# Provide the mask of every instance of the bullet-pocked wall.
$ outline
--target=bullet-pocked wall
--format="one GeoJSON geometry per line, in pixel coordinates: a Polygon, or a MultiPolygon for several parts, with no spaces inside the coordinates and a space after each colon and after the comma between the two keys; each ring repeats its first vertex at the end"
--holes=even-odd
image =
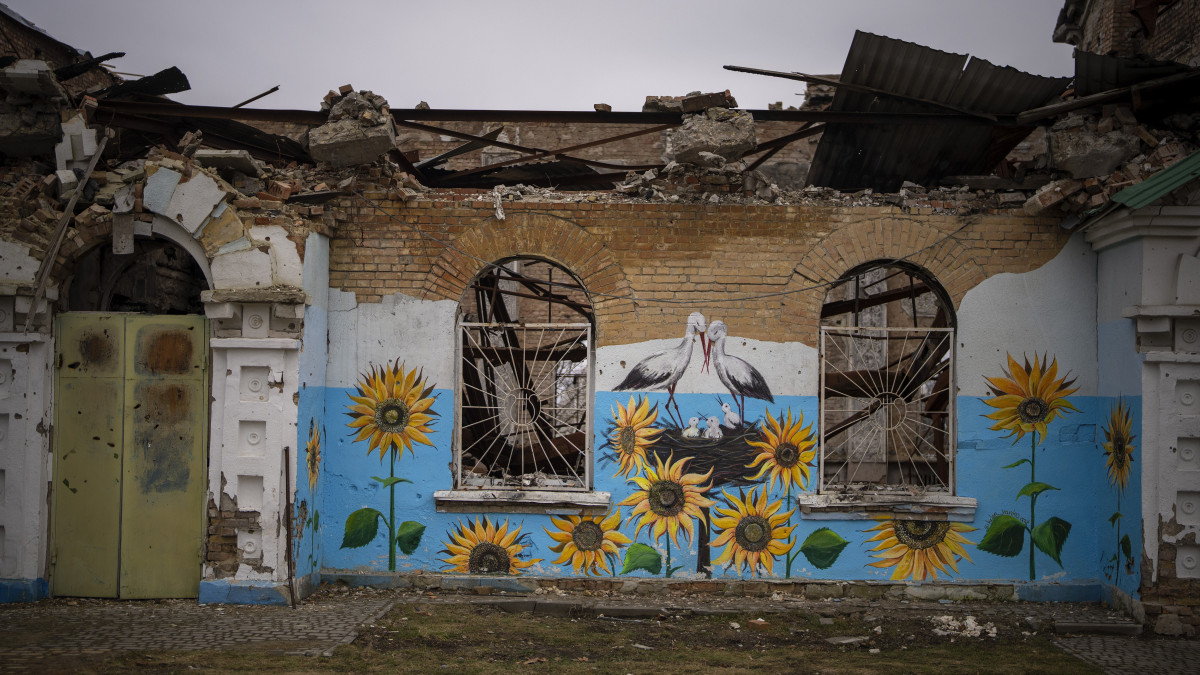
{"type": "MultiPolygon", "coordinates": [[[[744,206],[518,201],[496,203],[447,194],[406,204],[371,192],[349,201],[329,252],[328,359],[323,390],[310,383],[301,391],[302,429],[320,429],[320,468],[312,503],[321,515],[310,536],[323,570],[497,573],[554,576],[594,574],[852,579],[1109,579],[1127,591],[1137,589],[1138,518],[1114,519],[1114,512],[1138,502],[1138,464],[1129,462],[1140,423],[1140,399],[1100,385],[1096,331],[1095,254],[1051,220],[1000,212],[961,215],[894,207],[744,206]],[[906,486],[861,501],[822,493],[822,434],[822,318],[831,284],[873,260],[905,264],[938,284],[952,310],[954,349],[937,352],[950,373],[953,461],[937,495],[915,493],[906,486]],[[568,285],[585,288],[591,333],[566,344],[565,331],[521,349],[583,358],[586,364],[547,381],[587,379],[586,446],[578,472],[520,473],[471,453],[480,436],[459,428],[479,423],[510,440],[522,425],[547,448],[564,448],[529,419],[552,408],[570,425],[561,388],[532,409],[531,396],[490,370],[472,381],[470,362],[513,348],[469,337],[486,302],[476,300],[491,265],[514,259],[546,262],[571,275],[550,285],[569,304],[568,285]],[[470,388],[487,389],[490,376],[497,423],[473,415],[470,388]]],[[[538,293],[510,274],[508,300],[538,293]]]]}

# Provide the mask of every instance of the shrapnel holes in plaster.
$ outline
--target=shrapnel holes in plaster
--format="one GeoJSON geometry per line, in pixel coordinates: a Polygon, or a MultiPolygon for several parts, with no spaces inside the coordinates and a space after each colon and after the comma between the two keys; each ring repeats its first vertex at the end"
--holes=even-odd
{"type": "Polygon", "coordinates": [[[9,395],[12,382],[14,378],[14,371],[11,360],[5,359],[0,361],[0,398],[5,398],[9,395]]]}
{"type": "Polygon", "coordinates": [[[1200,492],[1192,491],[1182,491],[1177,494],[1176,506],[1177,504],[1177,521],[1180,525],[1189,526],[1200,526],[1200,492]]]}
{"type": "Polygon", "coordinates": [[[238,444],[239,456],[249,458],[261,458],[265,456],[264,447],[265,449],[266,422],[255,420],[239,420],[238,444]]]}
{"type": "Polygon", "coordinates": [[[1183,437],[1178,438],[1178,471],[1200,471],[1200,438],[1183,437]]]}
{"type": "Polygon", "coordinates": [[[1192,380],[1184,380],[1180,379],[1176,386],[1176,394],[1179,404],[1191,411],[1200,407],[1200,381],[1192,380]]]}
{"type": "Polygon", "coordinates": [[[240,398],[244,401],[267,401],[269,394],[269,384],[270,368],[261,366],[242,366],[240,370],[240,398]]]}
{"type": "Polygon", "coordinates": [[[238,495],[239,511],[250,511],[261,512],[263,504],[264,490],[263,476],[254,475],[238,475],[238,495]]]}
{"type": "Polygon", "coordinates": [[[1200,578],[1200,546],[1192,545],[1186,545],[1177,547],[1176,556],[1176,577],[1181,579],[1190,578],[1200,578]]]}

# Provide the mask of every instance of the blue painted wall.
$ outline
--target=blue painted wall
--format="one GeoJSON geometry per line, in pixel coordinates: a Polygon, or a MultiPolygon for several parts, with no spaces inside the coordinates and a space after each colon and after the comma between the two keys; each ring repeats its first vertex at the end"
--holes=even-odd
{"type": "MultiPolygon", "coordinates": [[[[1038,580],[1107,580],[1132,593],[1138,588],[1137,567],[1112,562],[1119,549],[1117,532],[1109,517],[1118,511],[1117,491],[1110,483],[1103,450],[1104,429],[1117,396],[1071,396],[1070,401],[1079,410],[1051,423],[1047,439],[1037,449],[1036,479],[1058,489],[1043,491],[1037,503],[1037,523],[1055,517],[1072,526],[1061,551],[1061,566],[1039,550],[1035,559],[1038,580]]],[[[1020,553],[1007,558],[978,549],[993,515],[1007,513],[1024,520],[1029,517],[1029,499],[1017,495],[1030,480],[1028,464],[1004,468],[1030,456],[1030,435],[1015,444],[989,428],[994,423],[982,416],[993,411],[978,397],[958,397],[958,494],[979,500],[972,531],[960,531],[969,560],[961,559],[950,579],[1029,580],[1029,540],[1026,534],[1020,553]]],[[[347,516],[365,506],[389,513],[388,490],[376,479],[389,477],[389,462],[354,440],[345,415],[351,389],[327,388],[320,403],[312,386],[301,395],[302,406],[314,412],[324,405],[323,471],[320,484],[321,523],[319,549],[323,569],[387,571],[386,537],[382,533],[362,548],[341,548],[347,516]]],[[[474,517],[466,514],[440,514],[435,511],[433,491],[451,488],[451,434],[453,427],[453,391],[437,388],[430,447],[419,444],[396,459],[395,475],[413,481],[396,485],[395,522],[417,521],[427,528],[416,552],[397,556],[396,571],[447,571],[445,547],[453,529],[474,517]]],[[[792,578],[884,580],[892,577],[893,568],[874,568],[872,520],[806,520],[792,515],[794,551],[815,531],[827,527],[847,543],[830,566],[820,570],[805,554],[797,555],[792,568],[792,578]]],[[[637,520],[630,521],[632,506],[615,506],[638,488],[618,475],[611,447],[605,447],[618,403],[627,404],[629,393],[597,392],[595,400],[595,489],[612,492],[614,508],[621,508],[621,532],[635,543],[648,544],[665,556],[667,539],[652,541],[648,527],[635,536],[637,520]]],[[[569,564],[552,565],[558,554],[548,549],[554,543],[545,530],[557,530],[548,515],[513,514],[507,517],[509,529],[521,528],[518,557],[526,562],[539,559],[522,573],[566,577],[576,573],[569,564]]],[[[1122,536],[1128,534],[1133,545],[1132,560],[1139,559],[1140,465],[1137,461],[1120,501],[1122,536]]],[[[816,421],[818,403],[815,396],[777,397],[771,414],[803,414],[807,424],[816,421]]],[[[680,567],[675,576],[697,576],[697,540],[687,545],[681,533],[679,546],[671,546],[671,565],[680,567]]],[[[685,417],[719,412],[716,394],[682,394],[675,396],[685,417]]],[[[763,401],[747,401],[746,419],[763,420],[767,407],[763,401]]],[[[661,410],[657,426],[664,425],[666,394],[652,393],[648,399],[661,410]]],[[[1135,434],[1140,427],[1140,398],[1125,398],[1133,413],[1135,434]]],[[[713,569],[714,576],[739,576],[738,567],[713,569]]],[[[774,577],[784,577],[785,565],[782,555],[774,562],[774,577]]],[[[778,484],[768,497],[772,502],[786,498],[778,484]]],[[[719,488],[705,495],[726,506],[719,488]]],[[[815,460],[808,483],[809,490],[816,488],[815,460]]],[[[506,518],[505,514],[488,514],[499,526],[506,518]]],[[[716,560],[723,548],[712,548],[709,557],[716,560]]],[[[644,576],[649,573],[639,569],[631,574],[644,576]]]]}

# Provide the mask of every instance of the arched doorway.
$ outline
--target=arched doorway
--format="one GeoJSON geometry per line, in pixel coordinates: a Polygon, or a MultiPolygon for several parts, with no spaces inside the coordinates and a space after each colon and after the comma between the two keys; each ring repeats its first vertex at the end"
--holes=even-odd
{"type": "Polygon", "coordinates": [[[208,404],[208,330],[199,294],[208,287],[203,270],[182,247],[164,239],[138,238],[132,254],[118,255],[102,244],[75,259],[55,324],[54,474],[51,591],[54,595],[131,598],[196,597],[199,587],[204,537],[208,404]]]}

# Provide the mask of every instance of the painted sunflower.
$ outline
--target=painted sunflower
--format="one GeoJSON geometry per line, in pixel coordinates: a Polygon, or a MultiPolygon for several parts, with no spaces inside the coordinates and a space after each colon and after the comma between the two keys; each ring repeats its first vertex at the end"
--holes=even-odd
{"type": "Polygon", "coordinates": [[[749,495],[742,494],[740,499],[731,495],[727,491],[723,493],[730,508],[715,508],[716,512],[721,515],[712,517],[712,523],[718,535],[709,546],[714,548],[725,546],[725,550],[713,561],[713,565],[726,564],[726,569],[734,565],[739,572],[746,566],[755,577],[761,564],[768,575],[773,574],[773,563],[775,556],[787,554],[795,543],[786,541],[795,527],[785,525],[794,511],[779,513],[782,506],[781,499],[768,504],[768,486],[762,486],[762,494],[756,497],[757,488],[751,489],[749,495]]]}
{"type": "Polygon", "coordinates": [[[498,528],[486,515],[481,522],[477,516],[473,525],[460,523],[456,530],[449,533],[450,541],[444,542],[445,548],[442,552],[451,555],[441,561],[453,566],[452,572],[479,574],[519,574],[522,570],[542,561],[541,559],[519,560],[518,556],[526,546],[517,543],[521,536],[521,528],[517,527],[509,532],[507,520],[498,528]]]}
{"type": "Polygon", "coordinates": [[[626,408],[617,402],[617,410],[614,414],[616,427],[610,438],[612,445],[615,449],[620,461],[619,471],[613,475],[628,477],[631,472],[639,472],[647,466],[646,450],[654,444],[655,438],[663,431],[652,426],[657,419],[657,405],[650,409],[648,398],[638,397],[637,402],[632,395],[626,408]]]}
{"type": "Polygon", "coordinates": [[[313,420],[310,424],[310,436],[306,448],[306,465],[310,490],[314,490],[319,477],[320,455],[320,428],[313,420]]]}
{"type": "Polygon", "coordinates": [[[892,580],[909,579],[920,581],[937,579],[937,572],[950,576],[949,569],[958,574],[957,561],[961,557],[973,563],[964,548],[964,544],[973,544],[960,533],[977,529],[964,523],[940,521],[885,520],[867,531],[879,531],[867,542],[879,542],[871,551],[876,553],[872,556],[881,559],[868,565],[880,568],[893,567],[892,580]]]}
{"type": "Polygon", "coordinates": [[[1132,443],[1135,437],[1132,433],[1132,417],[1130,409],[1124,400],[1119,400],[1111,410],[1107,425],[1104,431],[1105,441],[1102,445],[1105,454],[1110,483],[1118,488],[1118,493],[1122,493],[1127,484],[1131,471],[1132,456],[1136,446],[1132,443]]]}
{"type": "Polygon", "coordinates": [[[1078,411],[1066,398],[1078,389],[1071,386],[1075,379],[1057,378],[1058,367],[1056,358],[1047,365],[1045,356],[1039,361],[1036,354],[1032,367],[1026,358],[1023,368],[1008,354],[1008,367],[1005,378],[985,378],[996,397],[984,402],[998,410],[985,416],[997,422],[990,429],[997,431],[1007,431],[1006,439],[1015,435],[1014,444],[1028,433],[1035,433],[1035,443],[1044,441],[1048,424],[1060,415],[1064,415],[1069,411],[1078,411]]]}
{"type": "Polygon", "coordinates": [[[700,486],[713,474],[712,468],[704,475],[683,473],[684,467],[692,458],[685,458],[673,463],[673,454],[665,463],[655,454],[655,468],[646,466],[645,477],[637,476],[631,479],[640,489],[631,493],[619,506],[634,506],[627,523],[641,515],[635,533],[635,538],[644,526],[652,526],[652,538],[656,541],[669,531],[671,540],[678,546],[677,534],[682,527],[689,543],[694,532],[693,517],[705,522],[701,508],[713,505],[715,500],[704,497],[703,493],[710,489],[711,485],[700,486]]]}
{"type": "Polygon", "coordinates": [[[583,571],[587,574],[599,574],[598,568],[606,573],[610,571],[606,559],[608,555],[618,556],[619,547],[633,542],[616,529],[620,523],[621,517],[619,509],[604,516],[589,517],[569,516],[562,518],[551,516],[551,521],[558,528],[556,532],[544,527],[551,539],[559,543],[550,547],[550,550],[561,555],[552,563],[561,564],[570,561],[576,573],[583,571]]]}
{"type": "Polygon", "coordinates": [[[804,489],[810,474],[810,464],[816,456],[816,439],[812,432],[812,424],[805,428],[802,412],[794,422],[790,408],[785,419],[781,410],[782,425],[767,410],[767,423],[760,432],[761,440],[747,442],[758,450],[752,462],[747,468],[753,468],[761,464],[758,473],[747,480],[757,480],[769,473],[769,484],[773,488],[778,479],[786,490],[795,485],[800,491],[804,489]]]}
{"type": "Polygon", "coordinates": [[[426,388],[423,375],[415,370],[407,371],[402,363],[378,368],[373,365],[357,384],[358,394],[348,396],[355,404],[348,406],[352,420],[347,426],[358,430],[355,442],[370,439],[368,454],[379,448],[381,461],[388,451],[412,450],[413,442],[433,446],[426,434],[432,431],[428,425],[434,414],[430,409],[436,398],[431,396],[433,385],[426,388]]]}

